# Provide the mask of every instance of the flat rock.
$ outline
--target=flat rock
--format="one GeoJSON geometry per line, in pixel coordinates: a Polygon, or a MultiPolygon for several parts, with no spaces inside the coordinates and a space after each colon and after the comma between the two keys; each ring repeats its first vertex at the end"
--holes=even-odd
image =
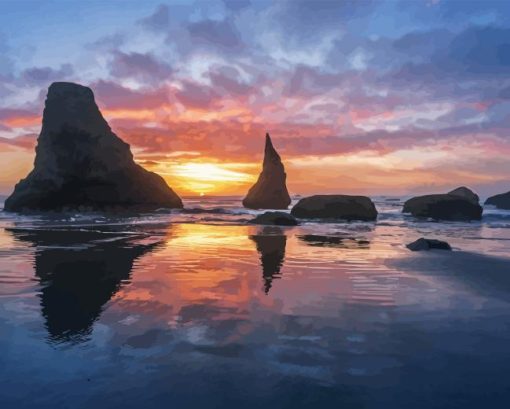
{"type": "Polygon", "coordinates": [[[266,212],[260,215],[259,215],[249,222],[253,224],[268,225],[291,226],[298,225],[298,221],[291,215],[287,213],[283,212],[266,212]]]}
{"type": "Polygon", "coordinates": [[[407,248],[412,251],[425,251],[433,249],[446,250],[452,250],[451,246],[447,242],[434,239],[421,238],[411,243],[406,245],[407,248]]]}
{"type": "Polygon", "coordinates": [[[434,194],[432,195],[419,196],[410,199],[405,202],[403,208],[403,213],[409,213],[416,217],[421,217],[432,218],[438,220],[463,221],[476,220],[480,220],[482,216],[482,207],[477,203],[459,196],[448,194],[434,194]]]}
{"type": "Polygon", "coordinates": [[[114,134],[98,109],[91,89],[74,83],[56,82],[49,87],[44,109],[41,132],[38,138],[35,161],[33,170],[15,186],[14,192],[5,202],[5,210],[12,211],[119,210],[129,210],[142,211],[160,208],[183,208],[182,201],[166,183],[162,177],[141,167],[135,163],[129,145],[114,134]]]}
{"type": "Polygon", "coordinates": [[[263,168],[256,183],[251,187],[242,203],[244,207],[252,209],[287,209],[291,201],[286,185],[286,175],[284,166],[279,155],[272,144],[269,134],[266,134],[265,151],[263,164],[263,168]]]}
{"type": "Polygon", "coordinates": [[[363,196],[333,195],[316,195],[301,199],[291,210],[291,214],[297,218],[324,219],[359,220],[366,221],[371,221],[376,219],[378,213],[373,202],[370,198],[363,196]]]}
{"type": "Polygon", "coordinates": [[[488,198],[485,202],[485,204],[490,205],[492,205],[500,209],[506,210],[510,210],[510,192],[506,192],[508,193],[499,194],[488,198]]]}

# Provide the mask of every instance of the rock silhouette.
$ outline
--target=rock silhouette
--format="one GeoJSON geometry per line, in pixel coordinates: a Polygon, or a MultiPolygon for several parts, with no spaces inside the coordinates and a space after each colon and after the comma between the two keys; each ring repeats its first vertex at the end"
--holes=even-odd
{"type": "Polygon", "coordinates": [[[510,210],[510,192],[500,194],[490,197],[486,200],[485,204],[489,205],[493,205],[499,209],[510,210]]]}
{"type": "Polygon", "coordinates": [[[35,247],[34,270],[41,286],[40,299],[42,313],[50,339],[54,342],[63,342],[78,343],[86,340],[91,333],[93,325],[103,311],[103,307],[120,288],[123,282],[130,279],[131,270],[135,260],[156,247],[159,243],[143,244],[136,243],[137,235],[129,236],[103,232],[78,230],[60,230],[10,229],[11,234],[18,240],[25,242],[35,247]]]}
{"type": "Polygon", "coordinates": [[[432,218],[438,220],[463,221],[472,220],[481,220],[483,208],[478,204],[478,196],[469,189],[463,187],[454,190],[447,194],[436,194],[414,197],[406,201],[403,208],[403,213],[410,213],[416,217],[423,217],[432,218]]]}
{"type": "Polygon", "coordinates": [[[291,210],[291,214],[298,218],[340,219],[347,220],[358,220],[367,221],[376,220],[378,213],[374,204],[370,198],[363,196],[333,195],[317,195],[301,199],[291,210]]]}
{"type": "Polygon", "coordinates": [[[182,201],[165,182],[162,177],[146,170],[134,162],[129,145],[114,134],[98,109],[91,89],[74,83],[56,82],[49,87],[45,105],[41,132],[38,138],[34,167],[27,177],[16,185],[13,193],[5,202],[5,210],[14,211],[117,210],[121,209],[138,210],[150,210],[161,207],[174,208],[182,208],[182,201]]]}
{"type": "Polygon", "coordinates": [[[291,201],[286,185],[286,174],[283,164],[279,155],[273,146],[268,132],[266,136],[264,160],[263,161],[263,168],[256,183],[250,189],[243,201],[243,206],[247,208],[256,209],[287,209],[291,201]]]}
{"type": "Polygon", "coordinates": [[[451,191],[447,194],[464,198],[476,204],[479,204],[479,196],[471,190],[468,188],[464,186],[462,186],[451,191]]]}
{"type": "Polygon", "coordinates": [[[250,236],[250,239],[254,241],[260,256],[264,285],[263,283],[264,292],[267,294],[271,288],[273,280],[281,277],[280,270],[284,262],[286,245],[286,237],[278,227],[265,227],[259,234],[250,236]]]}
{"type": "Polygon", "coordinates": [[[412,251],[423,251],[423,250],[427,251],[432,249],[445,250],[452,250],[451,246],[447,242],[435,239],[420,238],[420,239],[406,245],[407,248],[412,251]]]}

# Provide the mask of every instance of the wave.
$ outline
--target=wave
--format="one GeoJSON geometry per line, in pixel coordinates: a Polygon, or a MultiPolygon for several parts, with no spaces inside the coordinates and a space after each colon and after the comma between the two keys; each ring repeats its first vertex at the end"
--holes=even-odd
{"type": "Polygon", "coordinates": [[[213,214],[234,215],[249,214],[249,211],[243,211],[239,209],[231,209],[219,207],[209,209],[199,208],[186,208],[177,210],[176,213],[189,214],[213,214]]]}

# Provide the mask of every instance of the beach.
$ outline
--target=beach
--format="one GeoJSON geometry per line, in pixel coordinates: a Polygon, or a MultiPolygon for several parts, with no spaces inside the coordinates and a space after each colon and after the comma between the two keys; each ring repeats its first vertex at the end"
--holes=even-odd
{"type": "Polygon", "coordinates": [[[366,408],[503,407],[510,385],[505,373],[510,360],[508,345],[510,341],[510,212],[485,208],[482,221],[441,223],[415,219],[401,214],[402,198],[374,197],[379,213],[377,222],[305,222],[296,227],[254,226],[248,222],[260,212],[242,209],[239,198],[184,198],[185,209],[115,217],[99,214],[17,215],[3,212],[1,216],[0,317],[0,407],[34,408],[59,407],[88,408],[188,406],[221,407],[360,407],[366,408]],[[410,252],[404,245],[420,237],[448,240],[454,251],[410,252]]]}

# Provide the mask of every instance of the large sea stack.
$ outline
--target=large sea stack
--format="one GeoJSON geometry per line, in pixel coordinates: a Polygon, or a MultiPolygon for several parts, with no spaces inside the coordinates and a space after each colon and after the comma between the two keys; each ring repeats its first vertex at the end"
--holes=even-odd
{"type": "Polygon", "coordinates": [[[477,195],[469,189],[465,187],[460,187],[446,194],[436,194],[414,197],[406,201],[403,208],[403,213],[410,213],[416,217],[432,218],[438,220],[460,221],[477,220],[481,220],[483,208],[479,205],[479,199],[477,195]]]}
{"type": "Polygon", "coordinates": [[[291,201],[289,194],[286,187],[286,174],[283,164],[279,155],[273,146],[269,134],[266,134],[265,151],[263,164],[263,168],[256,183],[250,189],[243,201],[243,206],[252,209],[287,209],[291,201]]]}
{"type": "Polygon", "coordinates": [[[509,210],[510,210],[510,192],[506,192],[508,193],[499,194],[488,198],[485,202],[485,204],[490,205],[492,205],[500,209],[509,210]]]}
{"type": "Polygon", "coordinates": [[[100,210],[149,210],[162,207],[169,208],[182,208],[182,201],[159,175],[146,170],[134,162],[129,145],[114,134],[97,107],[92,90],[87,87],[72,83],[56,82],[49,87],[44,109],[41,133],[38,138],[34,168],[27,177],[16,185],[13,193],[5,202],[5,211],[54,211],[77,210],[81,211],[100,210]]]}

